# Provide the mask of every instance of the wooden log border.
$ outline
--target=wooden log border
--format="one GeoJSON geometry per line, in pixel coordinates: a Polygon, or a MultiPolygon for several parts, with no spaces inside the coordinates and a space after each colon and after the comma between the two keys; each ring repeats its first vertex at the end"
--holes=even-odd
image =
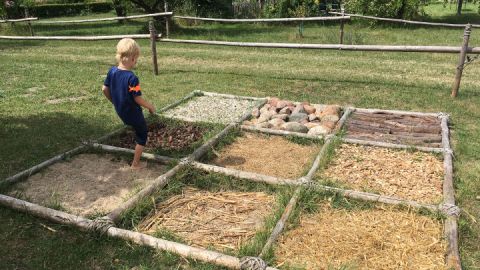
{"type": "Polygon", "coordinates": [[[364,145],[381,147],[385,148],[400,149],[413,149],[419,151],[426,152],[441,153],[445,152],[443,148],[439,148],[425,147],[411,145],[397,144],[385,142],[377,141],[363,140],[351,138],[345,137],[347,138],[342,138],[342,141],[346,143],[353,144],[364,145]]]}
{"type": "Polygon", "coordinates": [[[216,97],[220,97],[234,99],[248,100],[255,101],[262,101],[266,99],[267,98],[263,98],[246,96],[233,95],[229,94],[224,94],[212,92],[203,91],[199,90],[200,93],[205,96],[216,97]]]}
{"type": "Polygon", "coordinates": [[[244,23],[267,22],[293,22],[302,21],[300,22],[309,21],[346,21],[350,20],[350,16],[336,17],[331,16],[327,17],[310,17],[288,18],[281,18],[259,19],[234,19],[212,18],[199,17],[183,16],[173,16],[174,19],[179,19],[199,21],[219,22],[228,23],[244,23]]]}
{"type": "Polygon", "coordinates": [[[309,135],[305,133],[293,132],[283,130],[279,130],[264,128],[260,128],[252,126],[246,125],[241,125],[240,127],[242,130],[260,133],[275,135],[286,136],[293,136],[298,137],[315,140],[321,140],[325,137],[320,135],[318,136],[309,135]]]}
{"type": "Polygon", "coordinates": [[[126,20],[130,19],[134,19],[152,17],[169,17],[173,15],[173,12],[164,12],[160,13],[157,13],[138,15],[127,16],[115,17],[96,19],[74,20],[52,21],[39,21],[34,23],[39,24],[47,25],[51,24],[66,24],[73,23],[71,24],[80,23],[98,22],[107,21],[126,20]]]}
{"type": "MultiPolygon", "coordinates": [[[[132,154],[132,155],[136,152],[132,149],[122,148],[109,145],[102,144],[96,143],[92,143],[91,146],[95,149],[99,149],[106,152],[115,153],[119,153],[132,154]]],[[[141,157],[144,159],[155,161],[165,164],[167,164],[173,161],[177,160],[177,159],[165,156],[162,156],[150,153],[143,152],[141,157]]]]}
{"type": "MultiPolygon", "coordinates": [[[[369,16],[357,14],[352,14],[342,13],[345,15],[351,17],[356,17],[360,18],[376,20],[381,21],[395,22],[399,23],[408,24],[420,25],[429,26],[439,26],[446,27],[463,28],[467,25],[463,24],[457,24],[439,23],[435,23],[419,21],[415,21],[399,19],[385,18],[381,17],[369,16]]],[[[339,15],[343,14],[339,12],[329,12],[329,14],[339,15]]],[[[472,25],[473,27],[480,28],[480,25],[472,25]]]]}
{"type": "MultiPolygon", "coordinates": [[[[232,256],[209,250],[200,248],[192,247],[182,244],[153,237],[145,234],[122,229],[111,226],[107,226],[105,232],[108,236],[125,240],[131,241],[137,244],[154,248],[158,250],[166,251],[174,253],[184,257],[234,269],[242,269],[242,259],[232,256]]],[[[91,231],[95,226],[95,220],[92,220],[60,211],[52,209],[0,194],[0,205],[57,223],[73,226],[83,231],[91,231]]],[[[267,266],[265,270],[279,270],[276,268],[267,266]]]]}
{"type": "MultiPolygon", "coordinates": [[[[129,35],[117,35],[95,36],[0,36],[0,39],[7,40],[37,40],[58,41],[90,41],[113,40],[118,40],[123,38],[146,39],[150,39],[150,34],[131,34],[129,35]]],[[[161,34],[157,34],[157,38],[161,38],[161,34]]]]}
{"type": "Polygon", "coordinates": [[[30,18],[14,19],[0,20],[0,23],[7,23],[22,22],[26,21],[27,22],[34,21],[38,20],[38,17],[28,17],[30,18]]]}
{"type": "MultiPolygon", "coordinates": [[[[213,41],[205,40],[196,40],[168,39],[164,38],[159,40],[160,42],[173,43],[193,44],[216,45],[242,47],[274,48],[295,49],[316,49],[333,50],[356,51],[365,51],[388,52],[417,52],[426,53],[424,52],[433,53],[459,53],[463,47],[457,46],[422,46],[400,45],[356,45],[334,44],[309,44],[287,43],[266,43],[244,42],[213,41]]],[[[471,54],[480,54],[480,47],[468,47],[467,52],[471,54]]]]}

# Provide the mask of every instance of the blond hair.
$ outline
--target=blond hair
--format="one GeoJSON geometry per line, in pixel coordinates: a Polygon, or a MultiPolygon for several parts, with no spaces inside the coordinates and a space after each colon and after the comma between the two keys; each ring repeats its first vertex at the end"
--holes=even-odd
{"type": "Polygon", "coordinates": [[[124,38],[118,42],[117,47],[116,55],[116,59],[118,63],[130,60],[130,58],[134,57],[138,57],[140,52],[140,48],[137,43],[133,39],[129,38],[124,38]]]}

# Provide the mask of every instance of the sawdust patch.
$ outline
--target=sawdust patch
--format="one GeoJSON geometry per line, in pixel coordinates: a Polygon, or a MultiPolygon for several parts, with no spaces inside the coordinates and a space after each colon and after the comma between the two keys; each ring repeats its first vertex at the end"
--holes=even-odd
{"type": "Polygon", "coordinates": [[[442,199],[443,162],[432,154],[420,152],[408,152],[404,150],[396,150],[384,148],[343,144],[340,148],[336,149],[336,156],[327,169],[317,177],[324,179],[326,178],[346,184],[350,188],[370,192],[375,192],[384,195],[393,196],[425,203],[437,203],[442,199]]]}
{"type": "Polygon", "coordinates": [[[206,248],[212,246],[220,250],[238,250],[241,245],[245,243],[255,235],[256,231],[262,228],[266,217],[271,213],[275,201],[274,196],[261,192],[211,192],[187,186],[180,195],[175,195],[160,203],[156,207],[138,226],[138,230],[152,235],[158,230],[166,229],[182,237],[189,245],[206,248]]]}
{"type": "Polygon", "coordinates": [[[10,194],[38,204],[56,208],[60,207],[73,214],[85,216],[108,213],[117,207],[136,191],[145,186],[167,170],[164,166],[152,162],[148,164],[147,168],[140,170],[130,170],[128,162],[112,155],[80,154],[69,161],[59,162],[32,176],[27,181],[16,184],[10,194]]]}
{"type": "Polygon", "coordinates": [[[301,176],[312,162],[319,151],[319,145],[312,146],[302,145],[294,143],[280,136],[269,136],[251,133],[245,133],[245,135],[237,138],[233,144],[227,146],[219,152],[219,156],[213,160],[213,163],[219,166],[268,175],[292,179],[295,179],[301,176]]]}
{"type": "Polygon", "coordinates": [[[303,266],[307,269],[326,269],[344,267],[352,267],[356,269],[446,269],[444,262],[444,254],[446,250],[446,246],[442,236],[442,222],[407,211],[394,211],[394,209],[380,209],[351,211],[343,209],[332,209],[330,205],[324,204],[318,214],[305,214],[300,217],[300,223],[298,227],[285,233],[280,239],[276,254],[280,265],[286,264],[303,266]]]}

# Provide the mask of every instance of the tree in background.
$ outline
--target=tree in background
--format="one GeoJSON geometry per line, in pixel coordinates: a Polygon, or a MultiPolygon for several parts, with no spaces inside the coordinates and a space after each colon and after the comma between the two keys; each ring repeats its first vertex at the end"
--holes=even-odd
{"type": "MultiPolygon", "coordinates": [[[[168,5],[170,10],[173,10],[178,13],[186,13],[190,15],[201,16],[211,16],[232,17],[232,0],[168,0],[168,5]]],[[[160,12],[164,11],[164,5],[166,0],[128,0],[133,4],[148,13],[153,13],[160,12]]]]}
{"type": "Polygon", "coordinates": [[[350,13],[356,13],[365,15],[369,15],[379,17],[383,17],[403,19],[413,19],[418,18],[422,11],[423,0],[345,0],[345,9],[350,13]]]}

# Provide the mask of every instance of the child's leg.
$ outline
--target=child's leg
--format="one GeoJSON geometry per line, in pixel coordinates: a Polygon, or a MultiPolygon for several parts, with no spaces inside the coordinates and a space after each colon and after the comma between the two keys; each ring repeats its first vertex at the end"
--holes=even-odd
{"type": "Polygon", "coordinates": [[[140,160],[143,150],[144,146],[139,144],[136,144],[135,150],[134,157],[131,167],[134,168],[141,168],[140,164],[140,160]]]}

